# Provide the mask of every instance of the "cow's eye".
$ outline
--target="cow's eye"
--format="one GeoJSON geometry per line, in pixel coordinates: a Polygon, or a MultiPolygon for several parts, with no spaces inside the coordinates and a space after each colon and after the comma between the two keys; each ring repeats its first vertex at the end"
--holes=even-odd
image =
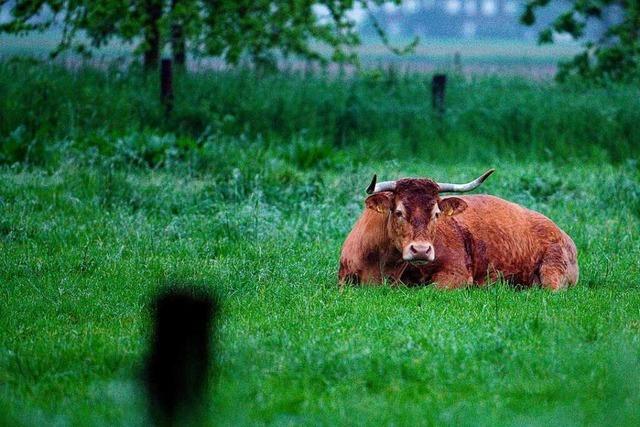
{"type": "Polygon", "coordinates": [[[402,218],[403,215],[402,212],[403,211],[397,210],[395,212],[396,217],[401,218],[402,218]]]}
{"type": "Polygon", "coordinates": [[[436,219],[439,218],[440,214],[440,212],[435,212],[435,217],[436,219]]]}

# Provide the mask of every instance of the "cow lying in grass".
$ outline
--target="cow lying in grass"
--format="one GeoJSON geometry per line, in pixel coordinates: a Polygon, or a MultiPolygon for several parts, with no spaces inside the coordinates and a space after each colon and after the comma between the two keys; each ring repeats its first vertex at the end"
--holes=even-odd
{"type": "Polygon", "coordinates": [[[435,283],[439,287],[454,288],[501,279],[523,286],[540,285],[554,290],[563,289],[578,282],[577,249],[569,236],[544,215],[491,195],[471,195],[459,197],[440,197],[441,193],[470,191],[478,187],[494,170],[490,170],[468,184],[452,184],[440,183],[427,179],[405,179],[376,183],[376,175],[367,191],[366,208],[345,241],[340,260],[339,283],[364,283],[377,284],[387,280],[409,284],[435,283]]]}

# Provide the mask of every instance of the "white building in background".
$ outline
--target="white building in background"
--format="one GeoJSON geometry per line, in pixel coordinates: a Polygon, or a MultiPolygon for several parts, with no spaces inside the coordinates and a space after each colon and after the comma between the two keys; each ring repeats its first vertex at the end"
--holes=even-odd
{"type": "Polygon", "coordinates": [[[478,11],[478,2],[475,0],[467,0],[465,1],[464,2],[464,7],[463,7],[465,15],[468,17],[474,17],[477,15],[478,11]]]}
{"type": "MultiPolygon", "coordinates": [[[[374,7],[376,17],[390,35],[398,36],[445,37],[463,37],[467,38],[480,37],[511,38],[524,38],[532,29],[521,25],[519,21],[520,15],[523,9],[524,0],[405,0],[399,5],[388,2],[379,7],[374,7]]],[[[563,9],[562,0],[559,0],[546,9],[558,11],[563,9]]],[[[550,19],[545,19],[543,11],[540,22],[548,23],[550,19]]],[[[363,23],[363,30],[366,30],[366,19],[363,23]]]]}
{"type": "Polygon", "coordinates": [[[402,6],[403,12],[410,14],[415,13],[419,10],[420,6],[421,6],[419,1],[417,0],[407,0],[402,3],[402,6]]]}

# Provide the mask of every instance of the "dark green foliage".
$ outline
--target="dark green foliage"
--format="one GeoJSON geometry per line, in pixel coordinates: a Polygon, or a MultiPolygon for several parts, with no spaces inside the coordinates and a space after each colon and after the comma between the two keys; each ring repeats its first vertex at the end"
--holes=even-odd
{"type": "MultiPolygon", "coordinates": [[[[9,9],[9,19],[0,24],[0,33],[24,35],[34,31],[42,31],[51,27],[62,26],[61,40],[53,55],[69,49],[86,56],[113,40],[137,45],[136,52],[142,54],[145,68],[151,70],[157,68],[160,55],[166,47],[170,47],[177,65],[184,66],[187,49],[196,55],[217,56],[234,65],[247,56],[259,68],[271,68],[279,56],[293,55],[322,62],[331,61],[355,61],[356,57],[352,48],[360,43],[355,20],[347,13],[357,5],[368,10],[371,4],[382,4],[381,0],[368,1],[350,0],[313,1],[305,0],[272,1],[236,0],[205,1],[201,0],[107,0],[90,2],[77,0],[65,1],[15,0],[9,9]]],[[[417,39],[403,49],[391,48],[396,53],[409,52],[417,43],[417,39]]],[[[378,27],[383,44],[390,45],[385,33],[378,27]]]]}
{"type": "MultiPolygon", "coordinates": [[[[554,33],[568,35],[578,40],[584,38],[588,21],[594,19],[603,20],[606,13],[616,13],[621,16],[603,22],[606,27],[603,34],[592,40],[583,41],[584,51],[570,60],[561,62],[557,77],[562,82],[574,76],[604,83],[612,81],[632,81],[637,82],[640,75],[640,41],[638,37],[640,30],[640,3],[635,0],[571,0],[568,6],[568,10],[556,17],[549,27],[542,30],[539,35],[539,43],[552,43],[554,33]]],[[[521,20],[525,25],[533,25],[536,19],[535,12],[549,4],[549,0],[527,0],[521,20]]]]}
{"type": "Polygon", "coordinates": [[[119,158],[139,164],[153,166],[172,161],[190,159],[200,167],[206,167],[202,160],[219,141],[232,136],[254,141],[259,137],[267,147],[282,147],[295,162],[309,166],[338,147],[359,151],[363,159],[390,156],[419,155],[434,161],[452,159],[484,159],[499,154],[557,161],[577,158],[589,161],[621,161],[639,156],[640,133],[636,124],[640,119],[640,92],[638,88],[624,85],[596,88],[586,85],[561,86],[515,78],[450,78],[447,90],[447,111],[442,121],[432,113],[428,91],[429,76],[379,72],[365,72],[346,78],[294,73],[260,75],[243,69],[178,75],[175,84],[176,99],[174,113],[167,121],[159,104],[157,79],[112,69],[102,71],[88,68],[70,71],[60,67],[16,60],[0,64],[0,162],[55,165],[68,152],[118,154],[119,158]],[[307,141],[317,141],[315,148],[290,146],[298,136],[307,141]]]}

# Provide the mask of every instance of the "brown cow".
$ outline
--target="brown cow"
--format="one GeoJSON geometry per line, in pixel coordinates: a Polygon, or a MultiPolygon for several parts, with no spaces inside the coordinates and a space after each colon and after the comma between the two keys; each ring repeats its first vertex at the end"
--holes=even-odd
{"type": "Polygon", "coordinates": [[[577,251],[572,239],[549,219],[541,214],[488,194],[440,198],[439,193],[470,191],[479,186],[494,170],[490,170],[469,184],[445,184],[426,179],[406,179],[377,183],[375,175],[367,191],[371,195],[365,200],[366,208],[344,243],[340,262],[339,283],[382,283],[385,279],[408,284],[434,283],[442,288],[456,288],[471,284],[482,284],[502,278],[512,283],[527,286],[538,284],[556,290],[575,284],[578,279],[577,251]]]}

